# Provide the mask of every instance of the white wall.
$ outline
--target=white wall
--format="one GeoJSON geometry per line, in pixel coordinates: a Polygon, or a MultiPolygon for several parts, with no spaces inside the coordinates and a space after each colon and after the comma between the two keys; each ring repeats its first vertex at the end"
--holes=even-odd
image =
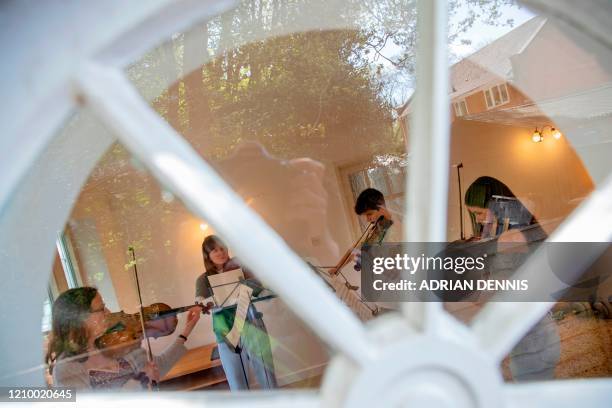
{"type": "MultiPolygon", "coordinates": [[[[451,140],[450,163],[454,164],[462,162],[464,166],[462,170],[462,196],[473,181],[482,176],[493,177],[505,183],[540,222],[566,217],[593,189],[593,184],[589,175],[573,148],[564,137],[558,141],[548,136],[542,143],[535,143],[530,140],[533,129],[462,120],[455,120],[452,125],[451,140]]],[[[449,166],[448,240],[452,241],[459,238],[459,204],[456,169],[449,166]]],[[[470,220],[464,207],[464,226],[467,237],[471,236],[470,220]]]]}

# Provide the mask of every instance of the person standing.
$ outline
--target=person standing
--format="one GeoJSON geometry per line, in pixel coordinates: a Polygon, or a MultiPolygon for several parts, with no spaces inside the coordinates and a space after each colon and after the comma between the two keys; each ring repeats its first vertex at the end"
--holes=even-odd
{"type": "MultiPolygon", "coordinates": [[[[277,384],[269,338],[261,313],[257,311],[254,305],[250,303],[239,344],[236,348],[225,338],[233,326],[236,312],[236,308],[224,308],[218,307],[212,311],[212,323],[218,346],[220,357],[231,391],[250,389],[247,372],[250,365],[261,388],[266,389],[276,388],[277,384]]],[[[202,246],[205,272],[196,279],[196,302],[203,303],[213,295],[208,276],[241,268],[239,261],[235,258],[230,258],[227,247],[218,237],[211,235],[204,239],[202,246]]],[[[246,279],[245,284],[253,289],[253,295],[257,296],[262,289],[261,285],[247,269],[242,269],[246,279]]]]}

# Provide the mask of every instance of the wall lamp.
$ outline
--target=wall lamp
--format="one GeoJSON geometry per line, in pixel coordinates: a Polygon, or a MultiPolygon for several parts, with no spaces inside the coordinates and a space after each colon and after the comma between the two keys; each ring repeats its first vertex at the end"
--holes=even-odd
{"type": "Polygon", "coordinates": [[[532,140],[534,143],[538,143],[543,141],[544,139],[543,133],[544,133],[545,128],[549,127],[550,129],[550,133],[555,140],[559,140],[561,138],[562,134],[561,132],[554,127],[553,127],[549,125],[546,125],[542,127],[538,130],[537,126],[532,135],[532,140]]]}

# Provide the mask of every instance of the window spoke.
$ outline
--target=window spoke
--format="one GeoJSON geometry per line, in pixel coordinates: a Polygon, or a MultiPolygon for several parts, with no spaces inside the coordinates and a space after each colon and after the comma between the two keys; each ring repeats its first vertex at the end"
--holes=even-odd
{"type": "Polygon", "coordinates": [[[555,408],[574,407],[582,405],[586,402],[590,408],[609,407],[612,402],[612,380],[608,379],[590,379],[588,380],[560,380],[548,382],[534,382],[518,384],[509,384],[505,386],[504,395],[507,407],[518,407],[522,408],[555,406],[555,408]]]}
{"type": "Polygon", "coordinates": [[[317,392],[310,391],[268,391],[264,392],[251,392],[239,394],[202,392],[171,392],[139,393],[105,393],[104,398],[92,393],[79,394],[76,405],[86,407],[132,407],[136,406],[159,407],[175,406],[188,407],[207,407],[240,408],[246,406],[256,408],[273,408],[278,407],[307,408],[320,406],[320,398],[317,392]]]}
{"type": "MultiPolygon", "coordinates": [[[[446,48],[447,5],[445,1],[432,1],[430,2],[418,2],[418,29],[421,34],[417,51],[417,90],[415,94],[415,102],[414,118],[411,122],[410,141],[411,146],[407,192],[406,220],[404,238],[413,242],[445,242],[446,235],[449,141],[449,128],[448,107],[450,103],[448,92],[448,68],[446,48]]],[[[441,304],[431,303],[405,303],[402,308],[403,313],[413,326],[425,331],[436,326],[435,322],[444,311],[441,304]]]]}
{"type": "Polygon", "coordinates": [[[89,105],[108,125],[131,152],[146,165],[164,186],[181,198],[186,206],[203,219],[207,219],[246,264],[250,265],[257,275],[279,294],[294,311],[326,341],[335,348],[343,351],[358,364],[364,364],[371,360],[375,349],[366,341],[365,330],[361,323],[310,270],[272,229],[260,219],[222,179],[197,154],[172,128],[148,106],[120,71],[91,63],[82,70],[77,78],[77,85],[89,105]],[[257,236],[257,239],[245,239],[244,236],[257,236]]]}

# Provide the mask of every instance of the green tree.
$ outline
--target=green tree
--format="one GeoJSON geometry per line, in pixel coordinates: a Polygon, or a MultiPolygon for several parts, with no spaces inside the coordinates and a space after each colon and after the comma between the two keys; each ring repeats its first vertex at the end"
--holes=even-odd
{"type": "MultiPolygon", "coordinates": [[[[183,78],[156,101],[157,109],[184,133],[189,134],[190,120],[197,116],[204,125],[198,128],[198,136],[189,138],[196,148],[201,144],[210,147],[199,151],[211,158],[222,158],[239,142],[246,139],[259,141],[274,154],[286,158],[309,154],[314,147],[325,149],[339,136],[349,135],[353,143],[366,144],[374,154],[403,151],[402,141],[393,125],[395,108],[403,103],[408,89],[413,87],[416,38],[416,0],[348,0],[344,1],[296,0],[256,0],[242,2],[240,6],[196,28],[198,41],[184,44],[182,34],[174,37],[177,71],[182,72],[183,61],[196,61],[214,55],[211,61],[189,75],[193,80],[186,82],[183,78]],[[324,27],[327,23],[355,28],[323,31],[319,30],[291,33],[303,19],[315,19],[314,13],[324,27]]],[[[449,42],[457,39],[479,19],[492,24],[512,24],[502,20],[501,6],[513,4],[513,0],[452,0],[449,6],[451,16],[461,12],[465,15],[449,28],[449,42]]]]}

